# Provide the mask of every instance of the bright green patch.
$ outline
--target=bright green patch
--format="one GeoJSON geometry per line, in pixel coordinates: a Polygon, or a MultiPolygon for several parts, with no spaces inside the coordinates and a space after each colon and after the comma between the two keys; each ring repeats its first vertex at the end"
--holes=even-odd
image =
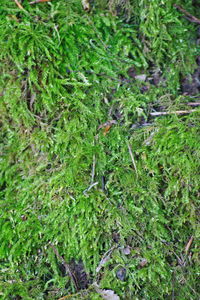
{"type": "MultiPolygon", "coordinates": [[[[135,129],[131,125],[148,118],[148,113],[152,106],[165,106],[166,110],[186,109],[184,97],[180,96],[180,78],[195,70],[195,57],[198,53],[195,40],[195,25],[182,18],[173,6],[173,1],[132,1],[120,10],[119,17],[113,16],[102,2],[95,1],[91,13],[84,12],[79,0],[70,1],[58,0],[33,6],[23,1],[24,11],[20,11],[14,2],[2,0],[0,18],[0,70],[0,116],[0,208],[0,296],[4,299],[55,299],[70,294],[77,294],[69,276],[63,276],[59,266],[59,262],[49,244],[53,243],[68,264],[73,259],[82,260],[91,282],[97,281],[102,289],[111,289],[123,299],[198,299],[197,281],[199,264],[197,241],[199,237],[198,218],[200,142],[199,133],[199,110],[186,116],[169,116],[153,120],[151,126],[135,129]],[[160,70],[163,79],[158,86],[151,85],[147,92],[141,93],[143,83],[131,80],[127,73],[134,66],[138,74],[149,74],[150,69],[160,70]],[[103,256],[113,245],[117,245],[110,258],[97,275],[96,269],[103,256]],[[107,134],[98,126],[120,114],[117,124],[112,126],[107,134]],[[125,281],[117,280],[116,273],[121,266],[127,269],[125,281]],[[192,235],[194,240],[187,256],[183,250],[192,235]],[[91,183],[93,165],[95,165],[94,180],[97,184],[86,192],[91,183]],[[132,251],[126,256],[122,249],[128,245],[132,251]],[[132,162],[128,146],[131,147],[136,166],[132,162]],[[146,261],[145,265],[141,266],[141,260],[146,261]]],[[[84,295],[78,294],[70,299],[101,299],[91,285],[84,295]]],[[[192,13],[191,1],[176,1],[192,13]]],[[[116,9],[112,0],[113,4],[113,14],[116,9]]]]}

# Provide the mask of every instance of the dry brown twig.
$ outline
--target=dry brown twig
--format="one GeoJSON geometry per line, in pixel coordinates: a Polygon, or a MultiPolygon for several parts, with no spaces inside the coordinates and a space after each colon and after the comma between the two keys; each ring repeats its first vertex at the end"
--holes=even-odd
{"type": "Polygon", "coordinates": [[[35,4],[43,2],[50,2],[52,0],[37,0],[30,2],[31,6],[33,4],[35,4]]]}
{"type": "Polygon", "coordinates": [[[191,246],[194,239],[194,238],[195,237],[191,236],[185,248],[185,253],[187,254],[191,246]]]}
{"type": "Polygon", "coordinates": [[[68,265],[63,258],[58,252],[58,251],[53,244],[50,244],[50,246],[58,259],[61,261],[64,266],[66,271],[72,280],[74,284],[77,291],[79,290],[77,281],[75,276],[70,269],[69,263],[68,265]]]}
{"type": "Polygon", "coordinates": [[[174,4],[174,7],[184,14],[187,19],[191,22],[195,23],[200,24],[200,19],[197,18],[188,12],[180,6],[176,4],[174,4]]]}
{"type": "Polygon", "coordinates": [[[22,6],[18,0],[14,0],[19,9],[24,10],[23,6],[22,6]]]}
{"type": "Polygon", "coordinates": [[[190,106],[197,107],[195,106],[200,106],[200,102],[188,102],[187,105],[190,106]]]}
{"type": "Polygon", "coordinates": [[[169,112],[171,111],[167,112],[166,111],[162,112],[154,112],[150,113],[150,116],[154,117],[168,115],[174,114],[176,115],[180,115],[189,114],[193,112],[195,112],[198,110],[181,110],[179,111],[173,111],[169,112]]]}

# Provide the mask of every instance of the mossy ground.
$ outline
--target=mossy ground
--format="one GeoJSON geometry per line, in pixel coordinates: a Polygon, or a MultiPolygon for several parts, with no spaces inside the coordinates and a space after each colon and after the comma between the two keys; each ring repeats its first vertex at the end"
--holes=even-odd
{"type": "MultiPolygon", "coordinates": [[[[199,110],[186,116],[171,115],[152,120],[148,113],[154,108],[162,107],[166,110],[186,109],[186,102],[192,99],[188,96],[181,96],[180,79],[194,71],[198,48],[196,44],[196,25],[186,21],[173,6],[174,0],[131,1],[127,9],[118,8],[119,17],[111,14],[105,2],[93,1],[92,12],[84,12],[79,0],[55,0],[51,2],[30,6],[27,1],[23,1],[24,11],[20,11],[13,1],[1,0],[0,27],[1,70],[0,81],[1,90],[0,107],[0,152],[1,156],[0,163],[0,229],[0,291],[1,299],[56,299],[68,295],[70,299],[101,299],[90,284],[96,281],[102,289],[111,289],[122,299],[199,299],[197,284],[199,271],[198,249],[199,167],[200,149],[199,110]],[[89,288],[78,294],[69,276],[62,272],[59,260],[49,245],[53,244],[67,263],[82,261],[89,279],[89,288]],[[135,80],[127,74],[133,66],[137,74],[151,75],[159,72],[161,80],[157,85],[135,80]],[[96,269],[105,252],[116,246],[109,259],[97,274],[96,269]],[[116,121],[107,133],[102,129],[98,129],[100,125],[112,119],[116,121]],[[120,267],[126,269],[126,276],[123,281],[115,276],[120,267]],[[189,250],[186,254],[185,248],[191,236],[195,238],[189,250]],[[151,124],[145,127],[132,126],[145,120],[151,124]],[[134,168],[130,154],[130,147],[136,163],[134,168]],[[85,191],[94,181],[99,183],[85,191]],[[129,246],[130,253],[123,250],[129,246]]],[[[191,1],[176,1],[198,17],[200,12],[195,11],[191,1]]]]}

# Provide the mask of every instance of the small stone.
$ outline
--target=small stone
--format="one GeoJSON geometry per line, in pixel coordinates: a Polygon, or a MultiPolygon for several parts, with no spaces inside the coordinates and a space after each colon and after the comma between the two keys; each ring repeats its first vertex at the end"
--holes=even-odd
{"type": "Polygon", "coordinates": [[[122,281],[124,281],[126,276],[126,269],[122,267],[123,268],[118,269],[116,273],[117,278],[122,281]]]}
{"type": "Polygon", "coordinates": [[[143,258],[141,258],[139,263],[140,267],[142,267],[146,266],[148,262],[147,259],[143,258]]]}
{"type": "Polygon", "coordinates": [[[137,80],[143,82],[145,81],[147,77],[146,74],[142,74],[140,75],[136,75],[135,78],[137,80]]]}
{"type": "Polygon", "coordinates": [[[128,246],[124,248],[123,247],[122,251],[125,255],[129,255],[131,253],[130,246],[128,246]]]}

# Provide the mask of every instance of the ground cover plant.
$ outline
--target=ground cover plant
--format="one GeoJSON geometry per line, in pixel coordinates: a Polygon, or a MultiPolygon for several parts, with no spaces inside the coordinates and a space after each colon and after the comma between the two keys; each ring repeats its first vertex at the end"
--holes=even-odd
{"type": "Polygon", "coordinates": [[[157,0],[129,1],[91,1],[89,11],[83,9],[83,0],[58,0],[32,5],[27,1],[20,1],[24,9],[20,9],[14,1],[1,0],[0,23],[0,237],[0,299],[190,299],[199,299],[198,281],[199,271],[198,239],[199,235],[199,168],[200,148],[198,96],[200,91],[199,76],[199,54],[198,25],[187,20],[174,4],[180,5],[191,14],[200,17],[200,12],[197,1],[161,1],[157,0]],[[152,116],[156,112],[166,112],[170,114],[157,118],[152,116]],[[184,110],[192,112],[183,114],[171,113],[184,110]],[[188,108],[188,102],[192,102],[193,109],[188,108]]]}

